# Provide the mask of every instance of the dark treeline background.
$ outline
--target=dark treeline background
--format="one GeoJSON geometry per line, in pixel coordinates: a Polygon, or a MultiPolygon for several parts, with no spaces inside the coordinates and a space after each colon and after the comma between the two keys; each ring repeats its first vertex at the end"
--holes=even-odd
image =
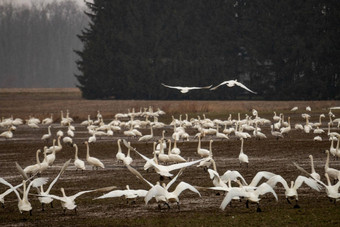
{"type": "Polygon", "coordinates": [[[302,1],[288,0],[169,0],[165,1],[153,0],[134,1],[130,0],[94,0],[94,4],[88,3],[87,15],[90,19],[90,24],[79,36],[85,47],[77,52],[80,58],[77,64],[80,71],[77,76],[84,97],[92,99],[103,98],[132,99],[296,99],[340,99],[340,93],[340,28],[340,0],[306,0],[302,1]],[[237,79],[260,94],[254,95],[240,88],[221,87],[215,91],[200,90],[182,94],[178,91],[163,87],[161,83],[184,86],[198,86],[215,85],[228,79],[237,79]]]}
{"type": "Polygon", "coordinates": [[[83,12],[83,10],[75,1],[67,0],[62,1],[55,1],[43,4],[43,1],[38,2],[33,2],[31,6],[17,5],[8,1],[0,5],[0,88],[11,87],[75,87],[77,81],[74,75],[77,69],[75,62],[77,56],[72,49],[82,49],[82,44],[76,35],[80,33],[81,29],[88,24],[88,18],[83,12]]]}

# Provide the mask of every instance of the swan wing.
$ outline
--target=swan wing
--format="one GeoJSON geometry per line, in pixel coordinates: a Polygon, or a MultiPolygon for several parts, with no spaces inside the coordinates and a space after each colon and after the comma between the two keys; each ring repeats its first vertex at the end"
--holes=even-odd
{"type": "Polygon", "coordinates": [[[78,197],[86,193],[95,192],[97,192],[104,191],[104,192],[112,190],[116,188],[116,186],[109,186],[111,187],[106,187],[97,189],[89,190],[79,192],[72,196],[69,197],[73,200],[74,200],[78,197]]]}
{"type": "MultiPolygon", "coordinates": [[[[0,183],[10,187],[10,188],[9,190],[13,190],[17,196],[18,198],[19,200],[20,198],[20,196],[18,192],[15,188],[16,187],[12,187],[14,186],[8,182],[4,179],[0,177],[0,183]]],[[[10,192],[12,191],[8,192],[8,195],[10,192]]],[[[7,191],[5,193],[8,191],[7,189],[7,191]]]]}
{"type": "Polygon", "coordinates": [[[308,178],[304,176],[298,176],[296,180],[295,181],[294,187],[297,189],[304,183],[307,184],[307,185],[315,190],[320,191],[321,187],[314,179],[308,178]]]}
{"type": "Polygon", "coordinates": [[[258,172],[252,180],[250,184],[248,185],[251,186],[256,187],[261,180],[262,178],[266,178],[267,180],[276,175],[276,174],[269,172],[265,171],[261,171],[259,172],[258,172]]]}
{"type": "Polygon", "coordinates": [[[191,190],[191,191],[197,193],[201,198],[201,195],[197,189],[191,185],[185,182],[181,182],[177,185],[176,189],[172,192],[177,196],[179,196],[183,191],[188,189],[191,190]]]}
{"type": "Polygon", "coordinates": [[[124,195],[126,195],[126,190],[114,190],[116,191],[112,191],[101,196],[94,199],[112,198],[115,197],[120,197],[124,195]]]}
{"type": "Polygon", "coordinates": [[[274,175],[276,176],[271,177],[266,183],[272,187],[273,188],[275,187],[277,183],[281,183],[286,190],[290,189],[289,188],[289,187],[286,181],[283,177],[279,175],[274,175]]]}
{"type": "Polygon", "coordinates": [[[194,89],[208,89],[212,87],[212,85],[208,85],[210,86],[198,87],[188,87],[186,88],[191,90],[194,89]]]}
{"type": "Polygon", "coordinates": [[[181,175],[185,168],[182,168],[174,178],[167,184],[166,189],[166,190],[170,190],[169,189],[173,183],[177,180],[177,178],[181,175]]]}
{"type": "Polygon", "coordinates": [[[235,84],[240,87],[254,94],[256,94],[258,93],[251,90],[243,84],[237,81],[235,81],[235,84]]]}
{"type": "Polygon", "coordinates": [[[227,183],[230,179],[231,181],[235,181],[239,178],[240,178],[243,184],[244,185],[248,185],[247,183],[241,174],[237,171],[231,171],[230,170],[226,171],[221,177],[221,180],[225,183],[227,183]]]}
{"type": "Polygon", "coordinates": [[[130,172],[136,176],[137,178],[141,180],[145,183],[151,187],[155,186],[154,185],[145,179],[139,172],[129,165],[126,165],[126,166],[130,172]]]}
{"type": "Polygon", "coordinates": [[[211,180],[212,179],[215,177],[220,178],[219,174],[214,170],[210,169],[208,169],[208,172],[211,180]]]}
{"type": "Polygon", "coordinates": [[[295,162],[293,162],[294,166],[302,172],[308,176],[310,176],[310,173],[309,173],[295,162]]]}
{"type": "Polygon", "coordinates": [[[135,194],[139,197],[145,197],[148,192],[149,191],[145,190],[139,189],[141,190],[134,190],[134,194],[135,194]]]}
{"type": "Polygon", "coordinates": [[[149,190],[145,196],[145,200],[144,198],[146,205],[153,197],[158,196],[164,195],[166,194],[166,190],[161,186],[160,185],[156,185],[154,186],[149,190]]]}
{"type": "Polygon", "coordinates": [[[184,87],[176,86],[170,86],[163,83],[161,83],[163,86],[174,89],[182,90],[184,87]]]}
{"type": "Polygon", "coordinates": [[[225,81],[216,86],[210,89],[211,90],[215,90],[219,87],[228,83],[230,81],[225,81]]]}
{"type": "Polygon", "coordinates": [[[266,183],[262,183],[259,187],[258,186],[255,192],[259,195],[263,195],[267,193],[272,193],[277,201],[278,201],[278,199],[277,195],[273,189],[270,185],[266,183]]]}
{"type": "Polygon", "coordinates": [[[68,166],[71,160],[70,158],[67,162],[65,162],[59,173],[55,179],[51,182],[47,190],[46,191],[46,192],[48,195],[53,186],[64,172],[68,166]]]}
{"type": "Polygon", "coordinates": [[[230,202],[234,197],[246,197],[248,196],[247,191],[246,193],[243,189],[239,188],[232,188],[227,194],[223,200],[220,206],[220,209],[224,210],[225,208],[230,202]]]}
{"type": "Polygon", "coordinates": [[[66,198],[54,195],[52,195],[48,194],[50,195],[38,196],[41,197],[48,197],[64,202],[68,201],[67,200],[66,198]]]}
{"type": "Polygon", "coordinates": [[[169,172],[173,170],[184,168],[195,164],[205,159],[202,159],[198,160],[189,162],[174,164],[169,166],[165,166],[168,170],[169,172]]]}
{"type": "Polygon", "coordinates": [[[27,194],[29,194],[27,193],[31,190],[30,189],[32,186],[37,188],[38,187],[47,183],[48,179],[47,177],[40,177],[42,178],[37,178],[31,181],[28,186],[27,188],[27,192],[26,190],[27,194]]]}

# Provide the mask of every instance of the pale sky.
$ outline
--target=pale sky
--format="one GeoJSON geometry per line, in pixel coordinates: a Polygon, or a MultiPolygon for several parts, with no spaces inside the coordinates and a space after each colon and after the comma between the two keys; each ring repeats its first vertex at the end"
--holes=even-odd
{"type": "MultiPolygon", "coordinates": [[[[31,2],[48,3],[55,1],[65,1],[63,0],[0,0],[0,4],[7,3],[11,2],[16,4],[19,5],[25,5],[29,6],[31,3],[31,2]]],[[[78,2],[80,6],[85,6],[84,0],[74,0],[72,1],[78,2]]],[[[86,1],[92,2],[92,0],[88,0],[86,1]]]]}

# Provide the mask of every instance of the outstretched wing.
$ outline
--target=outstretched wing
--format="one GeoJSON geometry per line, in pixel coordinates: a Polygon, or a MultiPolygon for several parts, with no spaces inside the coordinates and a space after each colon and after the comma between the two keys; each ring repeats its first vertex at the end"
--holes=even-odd
{"type": "Polygon", "coordinates": [[[199,192],[196,188],[189,184],[185,182],[180,182],[177,186],[175,190],[172,192],[177,196],[179,196],[183,191],[188,189],[191,190],[191,191],[197,193],[201,198],[201,196],[199,192]]]}
{"type": "Polygon", "coordinates": [[[266,183],[262,183],[256,190],[255,192],[259,195],[263,195],[267,193],[272,193],[277,201],[278,201],[278,199],[277,195],[273,189],[270,185],[266,183]]]}
{"type": "Polygon", "coordinates": [[[241,180],[243,185],[248,185],[247,183],[241,174],[237,171],[233,170],[234,171],[228,170],[221,176],[221,180],[225,183],[226,183],[230,180],[232,181],[236,181],[239,177],[241,180]]]}
{"type": "Polygon", "coordinates": [[[203,160],[204,159],[200,159],[198,160],[189,162],[174,164],[169,166],[165,166],[167,167],[169,172],[174,170],[184,168],[195,164],[203,160]]]}
{"type": "Polygon", "coordinates": [[[290,189],[289,188],[289,187],[286,181],[283,177],[279,175],[274,175],[276,176],[271,177],[266,183],[270,185],[273,189],[275,187],[277,183],[281,183],[286,190],[290,189]]]}
{"type": "Polygon", "coordinates": [[[215,90],[219,87],[228,83],[230,81],[225,81],[216,86],[210,89],[211,90],[215,90]]]}
{"type": "Polygon", "coordinates": [[[149,190],[145,196],[145,200],[144,198],[146,205],[153,197],[157,196],[161,196],[161,195],[165,196],[166,192],[166,190],[161,186],[157,184],[158,185],[156,185],[149,190]]]}
{"type": "Polygon", "coordinates": [[[71,160],[70,158],[67,162],[65,162],[59,173],[55,179],[51,182],[47,190],[46,191],[46,192],[48,195],[53,186],[60,177],[64,172],[68,166],[71,160]]]}
{"type": "Polygon", "coordinates": [[[274,176],[276,175],[276,174],[269,172],[265,171],[261,171],[259,172],[258,172],[252,180],[250,184],[248,185],[251,186],[256,187],[263,177],[264,178],[269,179],[274,176]]]}
{"type": "Polygon", "coordinates": [[[94,199],[112,198],[115,197],[120,197],[126,194],[126,191],[124,190],[114,190],[116,191],[112,191],[101,196],[94,199]]]}
{"type": "Polygon", "coordinates": [[[210,86],[198,87],[188,87],[186,88],[190,90],[195,89],[208,89],[212,87],[212,85],[208,85],[210,86]]]}
{"type": "Polygon", "coordinates": [[[235,84],[240,87],[241,87],[246,90],[252,93],[257,94],[257,92],[255,92],[246,87],[246,86],[239,82],[235,81],[235,84]]]}
{"type": "Polygon", "coordinates": [[[310,187],[315,190],[320,191],[321,187],[314,179],[308,178],[304,176],[298,176],[296,180],[295,179],[295,183],[294,185],[297,190],[303,183],[304,183],[308,185],[310,187]]]}
{"type": "Polygon", "coordinates": [[[184,170],[184,168],[182,168],[174,178],[167,184],[166,189],[166,190],[170,190],[169,189],[171,186],[177,179],[182,173],[184,170]]]}
{"type": "Polygon", "coordinates": [[[170,86],[163,83],[161,83],[162,85],[169,88],[176,89],[180,90],[184,88],[183,87],[177,86],[170,86]]]}
{"type": "Polygon", "coordinates": [[[225,208],[230,202],[234,197],[247,197],[247,194],[243,189],[239,188],[232,188],[227,194],[223,200],[220,206],[220,209],[224,210],[225,208]]]}
{"type": "Polygon", "coordinates": [[[137,178],[141,180],[145,183],[151,187],[155,186],[154,185],[145,179],[139,172],[129,165],[126,165],[126,166],[130,172],[134,174],[137,178]]]}

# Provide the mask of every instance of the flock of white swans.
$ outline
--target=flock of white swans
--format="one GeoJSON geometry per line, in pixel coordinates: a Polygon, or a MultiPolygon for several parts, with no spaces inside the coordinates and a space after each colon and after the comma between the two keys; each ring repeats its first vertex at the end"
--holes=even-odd
{"type": "MultiPolygon", "coordinates": [[[[340,170],[329,167],[330,155],[334,157],[340,157],[339,143],[340,135],[337,131],[340,125],[340,118],[336,118],[332,111],[340,107],[330,108],[328,115],[329,121],[323,124],[322,119],[326,118],[325,114],[321,114],[318,122],[310,122],[311,107],[307,107],[302,116],[304,124],[291,125],[289,116],[286,122],[283,114],[274,114],[273,119],[261,118],[254,108],[251,114],[242,119],[239,113],[237,119],[232,119],[231,114],[227,120],[216,119],[212,120],[203,116],[189,119],[187,114],[185,119],[172,117],[172,122],[168,124],[158,121],[159,116],[164,115],[164,111],[159,109],[155,111],[151,107],[142,109],[138,113],[133,109],[127,113],[118,113],[111,122],[105,123],[99,110],[94,121],[90,117],[76,126],[88,130],[88,136],[84,142],[87,148],[86,160],[81,160],[78,156],[78,145],[72,141],[77,133],[73,124],[75,124],[67,110],[66,115],[61,111],[60,122],[55,122],[52,115],[42,120],[31,116],[25,121],[18,118],[1,118],[0,127],[4,130],[0,135],[0,142],[5,143],[15,138],[15,133],[18,127],[40,128],[47,128],[47,133],[40,136],[42,140],[52,144],[36,151],[36,162],[23,168],[16,162],[17,169],[23,178],[21,183],[16,185],[0,177],[0,183],[8,187],[0,196],[0,201],[4,207],[5,197],[14,192],[18,200],[18,208],[20,213],[32,211],[31,199],[39,199],[43,210],[45,205],[52,204],[52,200],[60,200],[64,211],[69,210],[76,210],[76,198],[86,193],[98,191],[104,194],[94,199],[104,199],[123,196],[128,200],[135,201],[137,197],[143,197],[146,205],[154,198],[160,209],[163,205],[169,207],[175,202],[180,210],[179,196],[185,190],[189,190],[201,197],[200,190],[210,190],[226,194],[220,206],[223,211],[233,200],[245,200],[247,208],[249,202],[257,204],[257,212],[261,211],[260,205],[261,196],[268,193],[278,200],[275,190],[280,184],[285,190],[285,197],[290,204],[292,198],[296,201],[294,207],[298,208],[298,190],[304,183],[313,190],[320,191],[324,188],[329,199],[335,202],[340,199],[339,187],[340,183],[340,170]],[[327,137],[330,141],[330,149],[326,148],[324,173],[318,173],[314,170],[313,155],[309,156],[311,160],[311,172],[307,171],[296,163],[293,164],[304,174],[298,176],[295,181],[289,183],[281,176],[275,173],[264,171],[257,172],[249,184],[238,171],[227,170],[222,176],[218,173],[212,150],[212,144],[214,140],[222,140],[226,141],[232,136],[242,141],[239,156],[240,167],[247,168],[249,160],[243,149],[243,143],[249,138],[265,139],[270,136],[282,139],[293,130],[298,130],[302,133],[315,133],[314,141],[322,140],[321,134],[327,137]],[[115,186],[81,191],[73,195],[66,195],[65,190],[61,188],[61,194],[51,194],[51,190],[54,185],[67,169],[69,165],[74,165],[77,171],[85,171],[87,166],[91,166],[94,171],[105,167],[102,161],[95,157],[90,155],[90,144],[100,141],[103,136],[110,137],[119,132],[123,137],[117,139],[118,151],[116,155],[116,161],[126,166],[128,170],[146,185],[144,189],[130,189],[128,184],[124,190],[117,190],[115,186]],[[186,168],[196,168],[203,167],[212,181],[211,187],[204,187],[194,186],[182,181],[178,184],[174,190],[170,190],[186,168]],[[57,154],[67,145],[74,147],[74,158],[65,162],[57,176],[46,186],[50,180],[43,173],[54,164],[57,154]],[[177,145],[177,141],[187,141],[197,138],[197,160],[189,160],[181,156],[181,150],[177,145]],[[159,182],[153,183],[147,180],[147,173],[140,173],[134,166],[130,152],[135,152],[145,161],[144,170],[149,171],[153,169],[160,177],[159,182]],[[130,144],[138,142],[143,144],[153,143],[153,152],[147,155],[142,154],[130,144]],[[271,125],[271,135],[265,135],[261,130],[262,125],[271,125]],[[209,138],[210,144],[209,149],[202,148],[201,143],[202,138],[209,138]],[[50,128],[60,124],[64,130],[57,131],[53,136],[50,128]],[[161,135],[153,135],[154,128],[163,130],[161,135]],[[141,129],[150,128],[150,134],[142,135],[141,129]],[[127,154],[122,153],[122,144],[128,148],[127,154]],[[196,134],[189,135],[187,129],[196,130],[196,134]],[[324,174],[328,182],[321,181],[320,174],[324,174]],[[166,130],[173,129],[171,135],[165,136],[166,130]],[[169,178],[169,182],[164,184],[164,178],[169,178]],[[31,187],[36,188],[36,192],[32,192],[31,187]],[[39,159],[43,152],[43,161],[39,159]],[[173,173],[177,169],[178,174],[173,173]]],[[[297,111],[297,106],[290,111],[297,111]]]]}

